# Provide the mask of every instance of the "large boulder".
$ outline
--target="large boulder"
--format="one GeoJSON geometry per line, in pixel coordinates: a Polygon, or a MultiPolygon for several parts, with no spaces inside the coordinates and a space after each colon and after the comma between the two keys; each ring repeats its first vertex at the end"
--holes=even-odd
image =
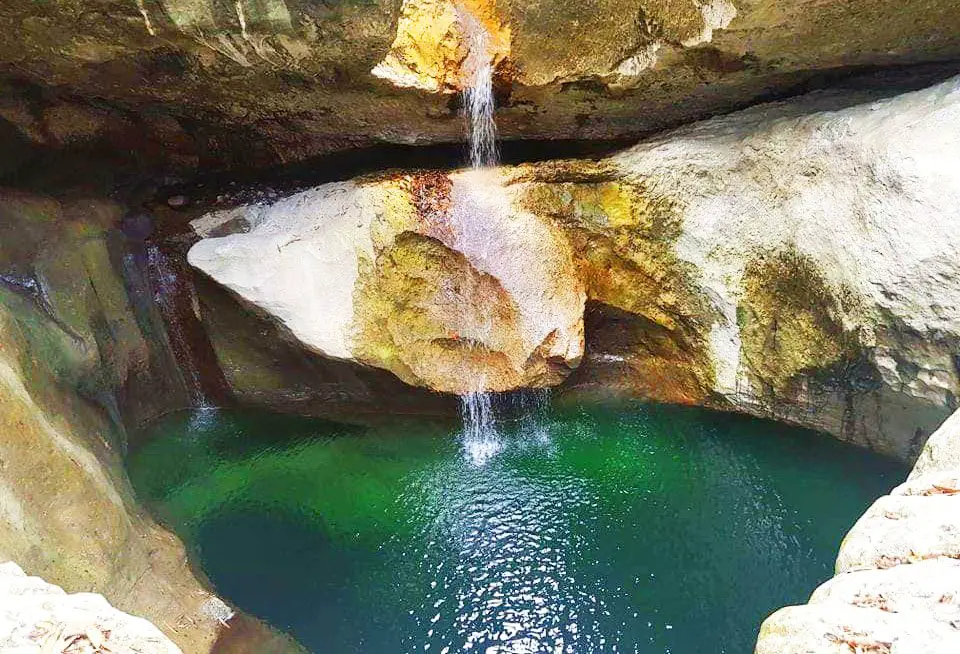
{"type": "Polygon", "coordinates": [[[277,318],[299,342],[321,355],[386,368],[408,383],[454,393],[558,384],[582,356],[584,292],[573,262],[572,251],[560,229],[532,214],[515,211],[493,170],[452,174],[397,175],[382,179],[333,184],[302,192],[268,206],[255,205],[202,218],[193,224],[202,234],[237,232],[200,241],[188,252],[190,262],[248,302],[277,318]]]}
{"type": "MultiPolygon", "coordinates": [[[[116,152],[133,150],[176,166],[244,165],[289,162],[332,151],[379,143],[457,142],[463,133],[456,106],[444,92],[459,88],[465,40],[452,0],[242,0],[227,2],[211,0],[6,0],[0,7],[0,68],[0,116],[29,141],[57,149],[103,143],[116,152]]],[[[539,0],[469,0],[464,3],[492,32],[490,56],[497,62],[500,130],[508,138],[592,139],[633,136],[748,105],[776,94],[789,94],[857,72],[880,67],[944,62],[939,71],[958,71],[960,17],[952,0],[539,0]]]]}
{"type": "Polygon", "coordinates": [[[809,426],[901,458],[916,457],[927,435],[957,406],[960,389],[956,359],[960,341],[960,184],[953,162],[960,158],[960,77],[931,88],[880,101],[864,95],[813,94],[792,102],[765,105],[668,133],[602,161],[558,161],[503,168],[496,173],[410,173],[325,185],[276,202],[217,212],[193,222],[203,239],[189,253],[191,263],[287,327],[292,336],[316,352],[386,368],[406,381],[444,391],[511,388],[517,385],[555,385],[579,362],[583,298],[588,299],[586,359],[564,386],[569,392],[610,391],[667,401],[725,407],[809,426]]]}

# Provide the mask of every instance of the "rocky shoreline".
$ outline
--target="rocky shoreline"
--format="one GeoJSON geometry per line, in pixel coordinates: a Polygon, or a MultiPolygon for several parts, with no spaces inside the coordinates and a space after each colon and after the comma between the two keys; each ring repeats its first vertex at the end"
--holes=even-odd
{"type": "Polygon", "coordinates": [[[852,651],[886,654],[943,654],[960,650],[960,412],[955,413],[931,436],[907,481],[876,501],[843,539],[836,565],[836,576],[813,592],[808,605],[784,608],[770,616],[762,625],[755,654],[845,654],[852,651]]]}

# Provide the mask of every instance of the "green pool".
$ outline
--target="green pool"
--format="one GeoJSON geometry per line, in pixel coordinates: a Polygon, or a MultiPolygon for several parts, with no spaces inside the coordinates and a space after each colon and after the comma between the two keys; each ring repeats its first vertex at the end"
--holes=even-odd
{"type": "Polygon", "coordinates": [[[761,620],[776,607],[804,601],[815,586],[829,576],[840,539],[867,506],[906,476],[903,466],[822,436],[769,422],[699,410],[635,405],[573,407],[505,421],[486,460],[465,451],[457,424],[432,421],[400,421],[364,428],[261,412],[216,410],[169,415],[140,436],[145,445],[131,455],[129,467],[137,492],[185,540],[222,597],[289,632],[316,653],[590,652],[749,653],[761,620]]]}

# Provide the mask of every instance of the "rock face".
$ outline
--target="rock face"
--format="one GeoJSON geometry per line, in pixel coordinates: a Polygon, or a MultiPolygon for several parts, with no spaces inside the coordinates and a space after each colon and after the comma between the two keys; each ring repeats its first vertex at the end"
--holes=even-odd
{"type": "MultiPolygon", "coordinates": [[[[99,143],[116,150],[132,149],[177,167],[265,164],[300,160],[317,154],[377,143],[458,142],[462,129],[455,102],[439,91],[456,89],[464,41],[451,0],[236,0],[108,0],[58,1],[7,0],[0,9],[0,89],[0,115],[21,138],[53,148],[84,147],[99,143]]],[[[960,55],[960,17],[952,0],[544,0],[534,3],[509,0],[470,0],[465,3],[495,35],[491,56],[498,64],[501,133],[508,138],[607,138],[632,136],[743,107],[774,94],[789,94],[857,68],[955,61],[960,55]]]]}
{"type": "Polygon", "coordinates": [[[582,320],[584,293],[573,264],[572,251],[559,229],[533,215],[513,210],[493,172],[480,171],[454,174],[407,175],[374,181],[328,185],[292,196],[266,208],[254,206],[196,221],[197,230],[239,229],[241,233],[201,241],[189,252],[189,261],[251,303],[279,319],[299,341],[320,354],[385,368],[408,383],[454,393],[557,384],[579,361],[583,346],[582,320]]]}
{"type": "Polygon", "coordinates": [[[303,343],[315,351],[388,369],[409,383],[463,393],[463,378],[482,379],[486,388],[557,384],[579,362],[584,294],[588,302],[586,360],[564,386],[569,392],[616,391],[660,400],[725,407],[809,426],[905,459],[915,457],[927,434],[957,406],[960,326],[960,182],[952,162],[960,159],[960,83],[960,79],[888,100],[817,94],[789,103],[770,104],[665,134],[603,161],[562,161],[503,168],[493,178],[477,179],[470,173],[415,173],[322,186],[270,205],[253,205],[206,216],[193,224],[204,238],[189,252],[191,262],[238,295],[278,319],[303,343]]]}
{"type": "MultiPolygon", "coordinates": [[[[152,621],[186,652],[209,652],[221,638],[223,623],[233,612],[190,569],[182,543],[139,510],[122,466],[122,454],[127,445],[127,427],[189,402],[166,351],[166,337],[145,309],[154,305],[154,294],[140,285],[134,253],[116,227],[123,210],[116,203],[83,199],[62,200],[3,189],[0,193],[0,428],[0,561],[11,561],[72,593],[98,592],[119,609],[152,621]]],[[[77,636],[74,649],[65,644],[55,651],[79,651],[101,635],[112,651],[179,651],[154,629],[136,628],[150,639],[137,641],[147,649],[123,649],[126,620],[95,596],[65,595],[33,580],[4,578],[0,583],[0,649],[6,650],[2,638],[48,638],[51,648],[56,639],[77,636]],[[55,619],[36,631],[23,631],[24,620],[41,619],[35,611],[53,613],[55,619]],[[16,588],[27,594],[12,602],[2,594],[16,588]],[[86,616],[107,622],[75,623],[86,616]],[[46,629],[64,626],[59,636],[46,629]]]]}
{"type": "Polygon", "coordinates": [[[660,303],[688,332],[691,326],[705,340],[713,375],[711,390],[737,408],[815,427],[904,458],[916,456],[924,436],[958,405],[958,371],[955,357],[960,348],[960,235],[954,227],[959,219],[960,180],[950,162],[960,157],[960,133],[952,126],[960,113],[960,78],[941,85],[892,99],[831,111],[831,98],[812,96],[796,103],[761,107],[673,132],[624,152],[611,161],[626,178],[645,185],[650,195],[680,208],[682,226],[672,248],[675,258],[692,268],[692,293],[706,300],[709,313],[691,311],[666,293],[660,303]]]}
{"type": "Polygon", "coordinates": [[[806,606],[783,608],[768,618],[761,628],[756,654],[838,654],[852,651],[945,654],[960,650],[960,505],[960,412],[956,413],[930,438],[908,481],[880,499],[866,512],[843,541],[837,561],[836,576],[816,590],[806,606]]]}
{"type": "Polygon", "coordinates": [[[144,654],[180,654],[181,650],[148,621],[125,614],[113,608],[102,596],[89,593],[68,595],[60,588],[35,577],[29,577],[13,562],[0,564],[0,648],[5,651],[32,652],[53,651],[60,652],[93,653],[102,651],[119,652],[138,652],[144,654]]]}

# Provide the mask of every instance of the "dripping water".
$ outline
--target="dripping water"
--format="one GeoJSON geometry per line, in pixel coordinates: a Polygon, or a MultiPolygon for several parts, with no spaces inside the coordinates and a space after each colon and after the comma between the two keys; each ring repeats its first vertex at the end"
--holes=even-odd
{"type": "Polygon", "coordinates": [[[147,249],[147,259],[151,280],[154,285],[154,300],[159,308],[167,326],[167,333],[179,364],[184,383],[189,393],[193,407],[203,409],[212,407],[203,390],[199,368],[194,359],[187,335],[178,311],[177,298],[181,291],[181,282],[174,267],[157,244],[150,244],[147,249]]]}

